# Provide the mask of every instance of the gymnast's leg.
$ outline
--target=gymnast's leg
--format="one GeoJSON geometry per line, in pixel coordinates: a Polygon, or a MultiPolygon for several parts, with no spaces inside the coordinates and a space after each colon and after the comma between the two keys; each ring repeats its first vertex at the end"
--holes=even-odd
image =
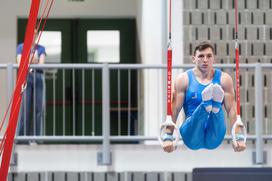
{"type": "Polygon", "coordinates": [[[189,147],[189,148],[194,150],[202,148],[204,148],[205,144],[205,128],[210,115],[210,113],[212,109],[212,84],[211,84],[205,88],[202,92],[202,98],[203,102],[199,105],[190,117],[186,119],[180,129],[180,133],[182,137],[184,144],[189,147]]]}
{"type": "Polygon", "coordinates": [[[205,145],[204,147],[208,149],[214,149],[218,147],[222,142],[224,138],[226,130],[226,127],[224,117],[224,113],[222,109],[221,107],[218,113],[211,112],[207,125],[205,132],[205,145]]]}
{"type": "Polygon", "coordinates": [[[209,113],[205,110],[205,108],[202,103],[194,112],[191,117],[187,118],[184,123],[180,128],[180,133],[182,137],[184,144],[191,149],[196,150],[204,147],[205,133],[205,129],[206,123],[209,117],[209,113]]]}
{"type": "Polygon", "coordinates": [[[224,113],[222,108],[222,104],[224,96],[224,92],[220,85],[216,84],[214,84],[213,89],[213,98],[212,105],[213,107],[211,112],[210,117],[207,123],[205,139],[205,148],[210,149],[214,149],[218,147],[222,142],[224,138],[226,130],[226,127],[224,117],[224,113]]]}

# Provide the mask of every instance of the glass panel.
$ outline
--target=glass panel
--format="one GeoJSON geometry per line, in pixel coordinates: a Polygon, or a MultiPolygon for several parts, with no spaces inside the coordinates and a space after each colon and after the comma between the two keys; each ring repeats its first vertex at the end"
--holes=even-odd
{"type": "Polygon", "coordinates": [[[47,54],[45,62],[48,63],[61,63],[61,47],[62,43],[61,40],[62,34],[61,36],[61,31],[43,31],[41,38],[39,42],[39,44],[45,46],[46,52],[47,54]]]}
{"type": "Polygon", "coordinates": [[[91,30],[87,31],[87,42],[88,58],[88,62],[92,62],[105,63],[103,62],[112,63],[119,63],[120,61],[120,32],[116,30],[109,31],[107,30],[97,30],[99,31],[94,30],[91,30]]]}

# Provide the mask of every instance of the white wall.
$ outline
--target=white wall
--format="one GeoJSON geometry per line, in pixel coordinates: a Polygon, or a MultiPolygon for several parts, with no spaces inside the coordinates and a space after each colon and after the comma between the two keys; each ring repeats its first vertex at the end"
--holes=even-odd
{"type": "MultiPolygon", "coordinates": [[[[163,16],[165,5],[164,0],[142,0],[141,8],[142,12],[141,19],[142,19],[141,26],[141,35],[140,39],[141,43],[141,52],[142,58],[144,64],[161,64],[165,62],[164,58],[165,52],[165,43],[163,43],[165,35],[165,22],[161,21],[165,18],[163,16]]],[[[156,73],[149,73],[152,71],[148,71],[148,73],[144,72],[144,110],[144,121],[145,135],[150,136],[157,135],[160,122],[164,116],[163,101],[164,95],[163,93],[164,85],[162,82],[163,76],[158,77],[156,73]]]]}
{"type": "Polygon", "coordinates": [[[4,0],[6,1],[0,1],[0,20],[1,24],[0,33],[0,63],[5,63],[13,61],[15,62],[16,38],[17,34],[16,27],[16,9],[12,0],[10,1],[4,0]]]}
{"type": "MultiPolygon", "coordinates": [[[[177,65],[181,65],[184,62],[183,57],[183,16],[182,18],[183,12],[183,0],[172,0],[172,37],[173,55],[173,64],[177,65]]],[[[175,77],[175,74],[172,75],[175,77]]]]}
{"type": "MultiPolygon", "coordinates": [[[[0,32],[0,63],[6,63],[10,62],[14,63],[15,62],[16,42],[16,18],[14,4],[12,1],[6,0],[4,1],[0,1],[0,21],[1,25],[0,32]]],[[[1,103],[0,112],[0,118],[2,122],[2,120],[5,112],[7,108],[8,102],[7,104],[8,100],[7,98],[8,94],[6,88],[8,84],[6,80],[7,80],[6,72],[2,70],[0,70],[1,85],[0,92],[1,103]]]]}
{"type": "Polygon", "coordinates": [[[203,149],[196,151],[190,150],[183,145],[179,146],[177,150],[172,153],[165,153],[159,145],[111,145],[112,159],[112,165],[106,166],[97,165],[97,153],[102,147],[95,145],[35,145],[37,146],[20,145],[16,147],[18,161],[18,165],[14,169],[14,171],[25,172],[42,172],[51,171],[55,172],[62,171],[78,172],[83,171],[101,172],[110,171],[114,172],[135,171],[135,172],[140,171],[150,172],[154,171],[179,172],[191,172],[193,168],[200,167],[272,167],[272,160],[271,145],[267,144],[264,145],[264,149],[267,153],[267,164],[263,165],[253,165],[252,153],[255,149],[255,145],[248,141],[247,148],[244,152],[238,153],[233,151],[231,144],[224,143],[218,148],[214,150],[207,150],[203,149]]]}

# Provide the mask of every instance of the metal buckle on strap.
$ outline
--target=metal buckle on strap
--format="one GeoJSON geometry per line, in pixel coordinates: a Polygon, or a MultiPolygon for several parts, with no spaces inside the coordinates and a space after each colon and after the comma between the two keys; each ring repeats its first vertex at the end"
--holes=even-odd
{"type": "Polygon", "coordinates": [[[19,94],[23,94],[23,93],[27,87],[27,83],[26,82],[23,84],[22,85],[21,93],[19,94]]]}

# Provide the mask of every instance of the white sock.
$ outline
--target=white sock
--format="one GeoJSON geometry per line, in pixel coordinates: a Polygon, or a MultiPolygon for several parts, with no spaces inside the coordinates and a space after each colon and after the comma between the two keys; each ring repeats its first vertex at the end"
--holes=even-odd
{"type": "Polygon", "coordinates": [[[213,95],[212,93],[213,101],[213,105],[212,112],[217,113],[218,113],[221,107],[222,101],[223,103],[224,95],[224,91],[220,85],[216,84],[214,84],[213,87],[213,95]]]}
{"type": "Polygon", "coordinates": [[[210,84],[203,90],[201,94],[202,96],[202,100],[204,103],[205,108],[207,112],[211,112],[212,108],[212,103],[211,99],[212,100],[213,89],[213,85],[212,83],[210,84]]]}

